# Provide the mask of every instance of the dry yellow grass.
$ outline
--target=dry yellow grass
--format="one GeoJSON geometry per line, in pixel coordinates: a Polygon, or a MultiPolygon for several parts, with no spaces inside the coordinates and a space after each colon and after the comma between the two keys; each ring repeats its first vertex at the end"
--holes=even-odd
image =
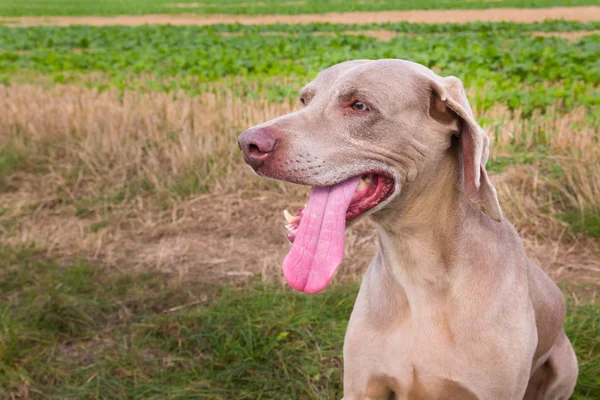
{"type": "Polygon", "coordinates": [[[0,87],[0,105],[5,111],[0,117],[2,135],[15,151],[37,159],[43,165],[53,169],[47,173],[55,179],[43,183],[54,186],[46,191],[64,187],[66,183],[56,175],[68,170],[77,176],[75,184],[69,190],[74,198],[84,195],[99,195],[106,186],[119,187],[132,184],[132,180],[146,180],[155,192],[172,192],[168,189],[188,173],[196,174],[199,186],[206,186],[213,193],[225,190],[230,182],[220,178],[233,173],[232,169],[239,157],[235,143],[238,132],[248,126],[292,110],[292,104],[272,104],[262,100],[257,101],[243,100],[230,94],[223,95],[208,93],[194,99],[184,94],[119,92],[115,91],[98,92],[75,86],[61,86],[48,90],[32,85],[20,85],[11,87],[0,87]]]}
{"type": "MultiPolygon", "coordinates": [[[[281,279],[280,263],[289,248],[285,239],[281,209],[303,205],[308,188],[256,178],[243,163],[235,139],[244,128],[292,111],[297,105],[239,98],[226,91],[206,93],[193,99],[185,94],[98,91],[67,85],[48,88],[32,85],[0,86],[0,153],[9,167],[0,186],[0,240],[9,245],[32,244],[61,258],[83,257],[107,266],[162,269],[183,278],[213,281],[244,279],[257,274],[270,281],[281,279]]],[[[536,132],[553,132],[545,143],[554,155],[546,161],[562,167],[562,176],[544,173],[531,166],[518,166],[494,177],[504,211],[521,232],[530,253],[556,278],[596,282],[600,268],[600,248],[598,241],[571,234],[566,224],[555,217],[564,208],[585,208],[596,204],[600,191],[600,154],[597,129],[587,125],[584,109],[551,118],[538,116],[525,120],[501,107],[477,115],[493,119],[487,130],[495,133],[492,158],[510,154],[509,144],[531,149],[539,139],[536,132]],[[584,126],[575,131],[572,124],[584,126]]],[[[374,252],[375,239],[370,221],[362,221],[347,232],[347,259],[336,281],[354,280],[359,277],[374,252]]]]}

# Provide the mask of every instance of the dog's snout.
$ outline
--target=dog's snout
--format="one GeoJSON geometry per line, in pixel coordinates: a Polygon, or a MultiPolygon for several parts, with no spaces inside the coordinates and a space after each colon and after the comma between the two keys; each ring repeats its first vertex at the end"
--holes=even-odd
{"type": "Polygon", "coordinates": [[[243,152],[246,163],[255,169],[261,166],[273,153],[277,140],[272,132],[265,128],[251,128],[240,135],[238,139],[238,146],[243,152]]]}

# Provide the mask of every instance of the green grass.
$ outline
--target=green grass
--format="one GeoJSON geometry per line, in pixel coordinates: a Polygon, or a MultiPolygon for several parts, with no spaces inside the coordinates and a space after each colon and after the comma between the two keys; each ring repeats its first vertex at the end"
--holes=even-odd
{"type": "Polygon", "coordinates": [[[600,239],[600,207],[593,207],[595,208],[573,209],[568,210],[559,217],[569,223],[575,232],[582,233],[600,239]]]}
{"type": "Polygon", "coordinates": [[[8,178],[15,172],[24,168],[27,163],[25,157],[17,150],[10,146],[6,146],[0,149],[0,193],[13,190],[16,188],[8,182],[8,178]]]}
{"type": "MultiPolygon", "coordinates": [[[[41,16],[64,15],[134,15],[162,13],[241,14],[293,14],[360,11],[408,10],[417,9],[471,9],[494,8],[499,6],[497,2],[460,0],[407,0],[400,2],[392,0],[369,2],[331,0],[327,1],[314,0],[296,1],[265,0],[258,2],[251,2],[244,0],[133,0],[126,1],[116,0],[87,1],[65,0],[29,0],[25,1],[5,0],[0,4],[0,16],[41,16]],[[201,5],[194,7],[176,7],[176,3],[188,3],[201,5]]],[[[539,7],[562,6],[597,5],[595,0],[503,0],[500,6],[504,7],[539,7]]]]}
{"type": "Polygon", "coordinates": [[[543,160],[546,155],[542,152],[531,153],[531,152],[515,150],[513,154],[509,156],[501,156],[494,159],[490,159],[486,167],[486,171],[494,173],[501,173],[506,171],[510,166],[517,165],[533,165],[536,161],[543,160]]]}
{"type": "MultiPolygon", "coordinates": [[[[79,262],[65,266],[48,260],[31,249],[16,250],[2,247],[0,254],[0,399],[26,389],[32,398],[73,399],[101,398],[122,399],[332,399],[341,397],[343,336],[356,294],[356,286],[332,288],[316,296],[300,295],[287,290],[255,284],[234,288],[221,288],[192,283],[182,283],[155,273],[139,274],[116,270],[108,271],[79,262]]],[[[600,393],[600,305],[580,305],[570,307],[566,330],[576,349],[580,364],[580,379],[575,399],[596,399],[600,393]]]]}

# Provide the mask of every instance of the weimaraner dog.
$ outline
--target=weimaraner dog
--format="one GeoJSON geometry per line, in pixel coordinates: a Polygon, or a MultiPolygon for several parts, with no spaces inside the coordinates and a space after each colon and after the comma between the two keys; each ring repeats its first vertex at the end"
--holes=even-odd
{"type": "Polygon", "coordinates": [[[300,92],[303,109],[251,128],[240,135],[238,142],[247,163],[261,176],[312,186],[308,203],[295,217],[286,212],[288,237],[293,244],[283,264],[283,272],[291,287],[311,294],[325,289],[343,256],[345,226],[368,214],[376,222],[379,247],[364,276],[344,340],[344,400],[379,399],[568,399],[574,391],[578,374],[577,358],[562,327],[566,313],[564,299],[556,285],[526,254],[516,229],[504,218],[494,189],[485,168],[489,152],[489,138],[476,122],[460,80],[454,77],[441,77],[424,66],[406,60],[353,60],[327,68],[300,92]]]}

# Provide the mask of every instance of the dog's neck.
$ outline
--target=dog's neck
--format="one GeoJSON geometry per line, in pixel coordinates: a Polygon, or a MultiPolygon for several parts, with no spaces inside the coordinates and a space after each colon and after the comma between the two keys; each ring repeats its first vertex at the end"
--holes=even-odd
{"type": "Polygon", "coordinates": [[[462,198],[460,166],[456,153],[451,149],[448,155],[441,160],[437,168],[431,172],[430,176],[422,176],[419,180],[425,183],[420,186],[413,186],[403,194],[402,203],[398,208],[398,212],[376,222],[380,245],[380,263],[374,263],[377,268],[384,268],[376,274],[379,280],[386,281],[390,292],[404,291],[404,296],[395,294],[396,298],[406,302],[411,311],[423,312],[422,307],[430,308],[432,302],[444,300],[449,291],[457,247],[456,242],[461,227],[459,223],[461,214],[466,206],[466,200],[462,198]]]}

